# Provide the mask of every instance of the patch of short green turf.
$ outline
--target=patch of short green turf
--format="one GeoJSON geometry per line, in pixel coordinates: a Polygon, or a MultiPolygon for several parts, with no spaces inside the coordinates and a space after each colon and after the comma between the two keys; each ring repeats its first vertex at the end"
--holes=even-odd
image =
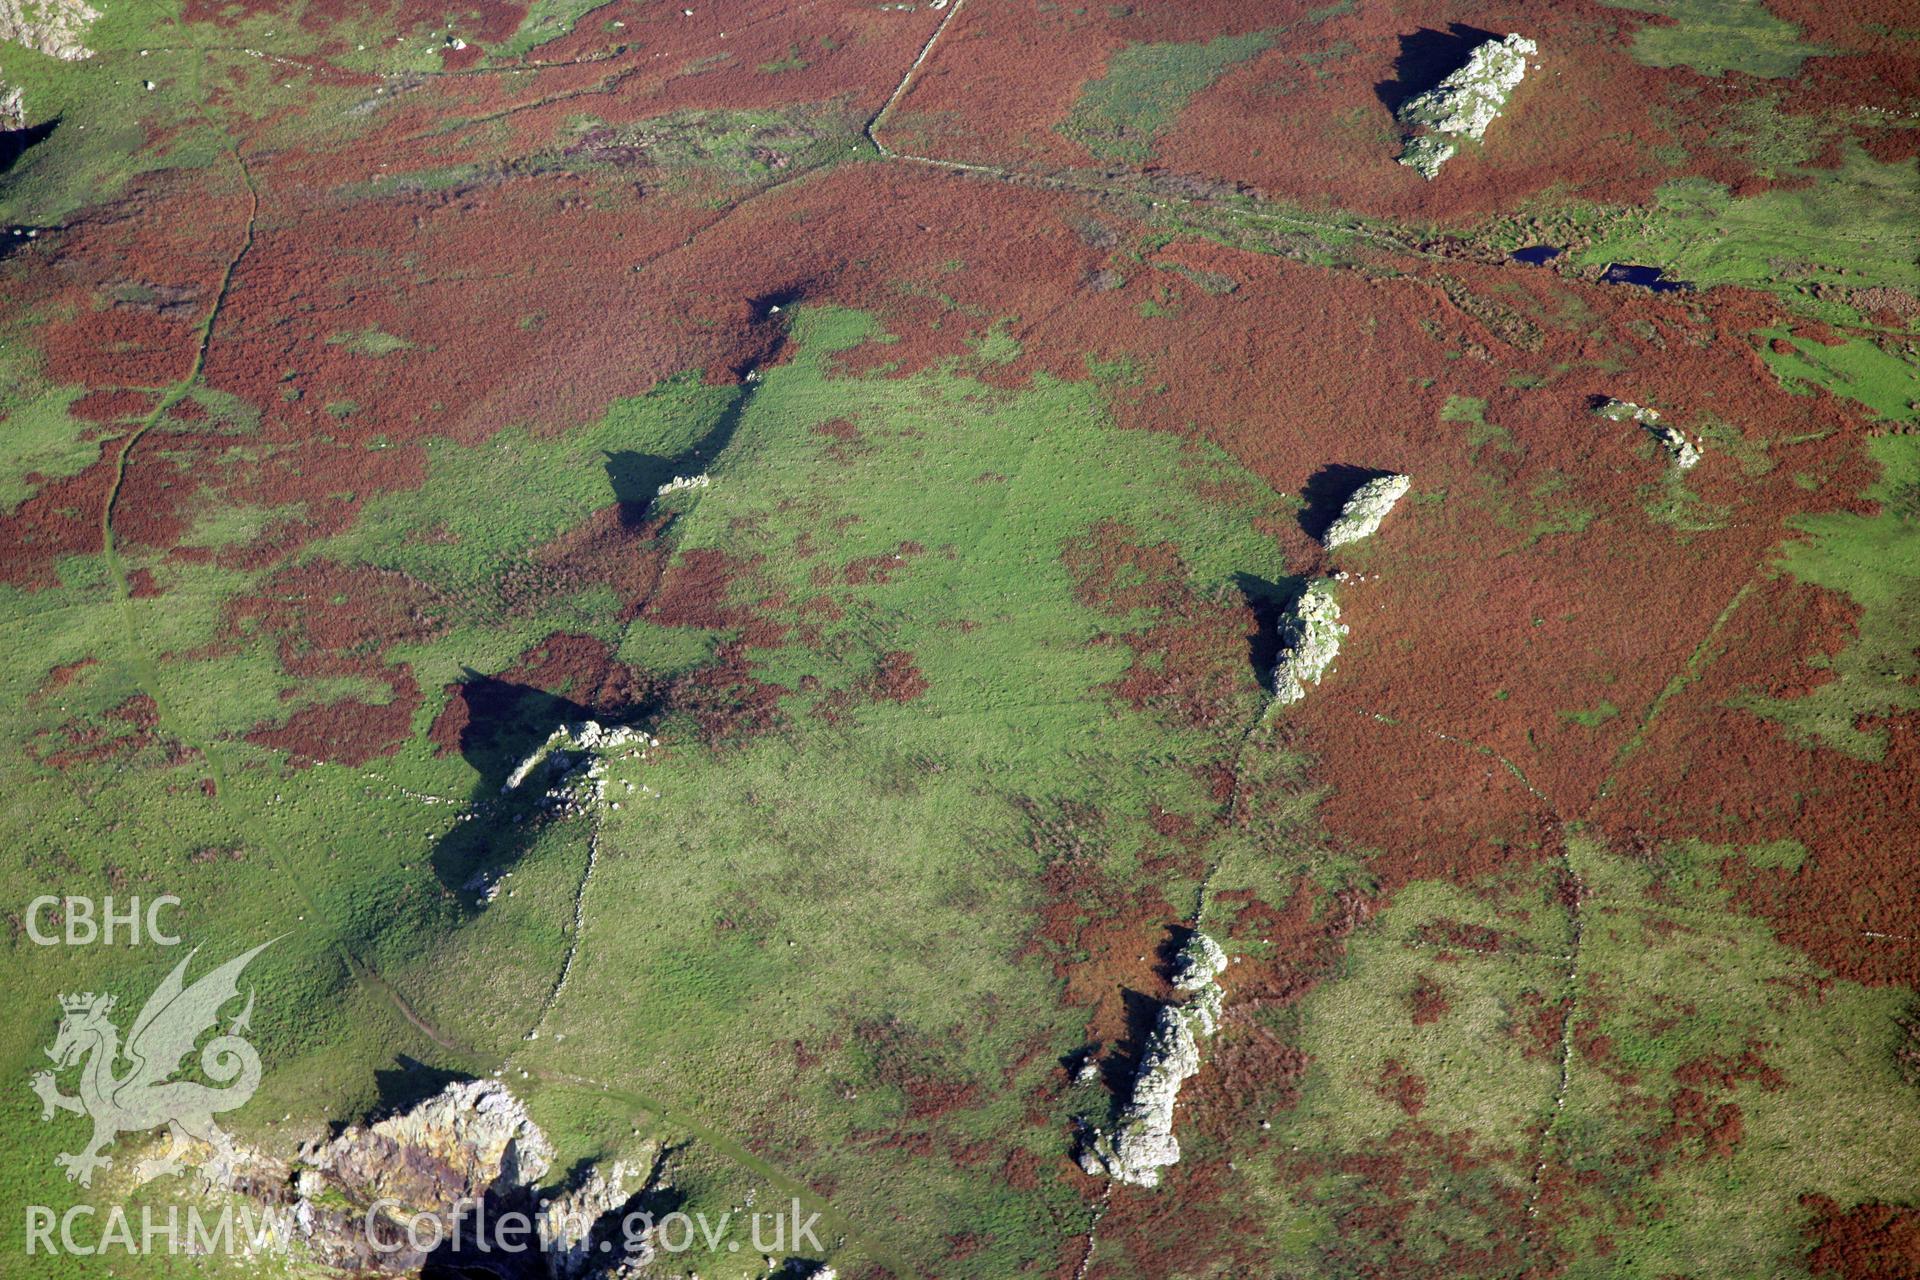
{"type": "Polygon", "coordinates": [[[335,334],[327,339],[327,345],[341,347],[357,355],[379,358],[414,349],[415,344],[404,338],[386,332],[375,326],[354,332],[335,334]]]}
{"type": "Polygon", "coordinates": [[[1873,720],[1920,706],[1920,653],[1916,653],[1915,637],[1920,634],[1920,436],[1888,435],[1867,440],[1866,449],[1882,471],[1879,480],[1862,495],[1880,505],[1874,513],[1834,512],[1799,518],[1791,523],[1808,536],[1783,544],[1778,567],[1800,581],[1845,594],[1862,608],[1855,638],[1835,655],[1810,659],[1811,664],[1829,669],[1834,677],[1796,699],[1748,697],[1735,704],[1782,723],[1804,740],[1819,742],[1862,760],[1878,760],[1886,753],[1887,729],[1873,720]]]}
{"type": "Polygon", "coordinates": [[[1787,866],[1807,851],[1788,842],[1741,848],[1687,840],[1628,855],[1576,834],[1569,855],[1583,885],[1583,928],[1566,1105],[1549,1134],[1549,1159],[1573,1177],[1567,1194],[1577,1204],[1605,1205],[1606,1224],[1583,1212],[1563,1213],[1556,1229],[1577,1277],[1655,1277],[1680,1274],[1719,1280],[1798,1273],[1807,1247],[1798,1229],[1802,1195],[1823,1193],[1849,1205],[1864,1199],[1908,1200],[1914,1183],[1910,1156],[1920,1125],[1892,1053],[1905,992],[1835,979],[1804,956],[1778,943],[1768,925],[1737,912],[1719,878],[1726,859],[1787,866]],[[1736,1114],[1718,1151],[1702,1140],[1695,1120],[1722,1127],[1736,1114]],[[1761,1075],[1747,1052],[1775,1074],[1761,1075]],[[1730,1068],[1732,1086],[1717,1077],[1730,1068]]]}
{"type": "Polygon", "coordinates": [[[1790,176],[1807,178],[1805,185],[1779,186],[1748,197],[1734,197],[1726,186],[1703,179],[1680,179],[1659,187],[1653,205],[1631,217],[1596,223],[1591,241],[1576,254],[1578,263],[1632,262],[1658,264],[1671,275],[1702,288],[1725,283],[1772,290],[1797,290],[1823,284],[1857,288],[1884,285],[1920,293],[1920,266],[1912,251],[1912,227],[1920,222],[1920,189],[1909,161],[1878,162],[1853,141],[1847,141],[1838,168],[1794,168],[1790,176]]]}
{"type": "Polygon", "coordinates": [[[533,0],[516,32],[504,42],[488,51],[490,59],[497,62],[514,61],[550,42],[572,33],[578,23],[596,10],[605,7],[607,0],[533,0]]]}
{"type": "Polygon", "coordinates": [[[1781,78],[1796,75],[1803,60],[1829,51],[1799,42],[1800,28],[1773,15],[1762,0],[1604,0],[1609,6],[1659,15],[1670,21],[1644,24],[1635,35],[1632,50],[1636,60],[1655,67],[1687,66],[1717,78],[1731,70],[1765,78],[1781,78]]]}
{"type": "Polygon", "coordinates": [[[1920,418],[1920,360],[1910,348],[1904,355],[1895,354],[1879,343],[1859,336],[1834,345],[1795,338],[1787,332],[1770,330],[1757,335],[1763,339],[1786,341],[1792,349],[1786,352],[1775,350],[1770,340],[1762,355],[1774,375],[1792,391],[1820,387],[1869,407],[1882,421],[1913,421],[1920,418]]]}
{"type": "Polygon", "coordinates": [[[1143,43],[1128,46],[1114,53],[1102,77],[1087,83],[1060,131],[1101,159],[1142,165],[1153,159],[1157,137],[1173,123],[1192,97],[1234,66],[1259,54],[1271,45],[1271,35],[1257,32],[1239,36],[1221,36],[1206,42],[1143,43]]]}
{"type": "MultiPolygon", "coordinates": [[[[1095,612],[1079,597],[1062,553],[1103,521],[1119,522],[1128,541],[1177,553],[1179,583],[1201,600],[1239,601],[1238,574],[1282,577],[1275,546],[1255,526],[1294,509],[1211,448],[1113,428],[1098,384],[1047,379],[1004,390],[964,375],[971,362],[906,377],[841,373],[840,354],[887,336],[861,313],[805,308],[792,315],[791,359],[766,369],[745,398],[731,442],[707,465],[711,486],[669,496],[676,558],[724,553],[736,576],[722,603],[793,630],[742,652],[748,676],[771,685],[781,720],[759,736],[709,746],[686,715],[664,719],[658,759],[614,763],[608,786],[624,807],[607,815],[573,978],[527,1062],[633,1079],[708,1124],[755,1132],[762,1152],[833,1193],[841,1210],[890,1240],[918,1270],[936,1269],[956,1230],[981,1238],[969,1269],[1011,1275],[1055,1256],[1059,1216],[1083,1212],[1064,1157],[1074,1103],[1046,1088],[1059,1059],[1083,1044],[1086,1011],[1062,1003],[1054,951],[1034,938],[1052,878],[1072,871],[1183,913],[1197,877],[1142,867],[1150,812],[1209,813],[1200,763],[1229,758],[1266,701],[1229,613],[1215,636],[1237,664],[1224,723],[1206,730],[1113,699],[1109,687],[1134,661],[1124,638],[1161,619],[1151,608],[1117,616],[1095,612]],[[910,660],[925,689],[901,702],[860,693],[863,679],[889,654],[910,660]],[[975,1148],[1031,1162],[1037,1179],[1023,1188],[977,1177],[961,1154],[975,1148]],[[1074,813],[1074,837],[1040,835],[1034,814],[1074,813]],[[857,456],[822,426],[839,420],[860,432],[857,456]]],[[[642,617],[625,652],[655,653],[671,629],[642,617]]],[[[1247,848],[1254,876],[1283,853],[1247,848]]]]}
{"type": "Polygon", "coordinates": [[[76,475],[98,460],[101,450],[100,440],[87,438],[90,424],[74,419],[67,411],[83,390],[77,387],[36,389],[31,383],[13,383],[0,392],[0,439],[6,444],[0,460],[0,511],[11,511],[49,482],[76,475]]]}

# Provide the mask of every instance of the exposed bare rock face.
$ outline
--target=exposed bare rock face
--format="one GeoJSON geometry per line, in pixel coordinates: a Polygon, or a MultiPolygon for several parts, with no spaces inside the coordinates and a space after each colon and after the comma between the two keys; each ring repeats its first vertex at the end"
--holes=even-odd
{"type": "Polygon", "coordinates": [[[1406,494],[1411,484],[1410,477],[1403,475],[1385,475],[1369,480],[1352,494],[1326,532],[1323,543],[1329,550],[1367,538],[1376,531],[1397,502],[1406,494]]]}
{"type": "Polygon", "coordinates": [[[1084,1136],[1078,1160],[1083,1171],[1140,1187],[1158,1186],[1162,1169],[1180,1161],[1180,1146],[1173,1132],[1174,1112],[1182,1084],[1201,1069],[1200,1037],[1209,1037],[1216,1031],[1223,993],[1215,979],[1227,966],[1226,954],[1210,937],[1195,931],[1175,963],[1174,986],[1191,997],[1186,1003],[1163,1005],[1140,1062],[1129,1099],[1111,1133],[1094,1129],[1084,1136]]]}
{"type": "Polygon", "coordinates": [[[82,0],[0,0],[0,38],[52,57],[70,61],[90,58],[94,53],[83,42],[88,29],[101,15],[82,0]]]}
{"type": "Polygon", "coordinates": [[[1455,153],[1459,139],[1479,140],[1504,107],[1511,92],[1525,76],[1528,57],[1538,54],[1538,44],[1514,32],[1499,40],[1488,40],[1473,51],[1466,65],[1448,75],[1434,88],[1409,99],[1395,114],[1400,123],[1410,128],[1427,130],[1409,138],[1400,161],[1431,181],[1455,153]]]}
{"type": "Polygon", "coordinates": [[[470,1254],[448,1251],[457,1230],[465,1248],[481,1238],[490,1242],[485,1270],[516,1280],[607,1280],[657,1274],[647,1269],[655,1254],[650,1238],[630,1239],[622,1215],[636,1198],[663,1184],[664,1166],[657,1158],[650,1174],[622,1162],[590,1170],[576,1186],[553,1193],[538,1186],[551,1170],[556,1152],[520,1101],[497,1079],[458,1082],[407,1110],[366,1125],[350,1126],[328,1141],[309,1144],[290,1163],[247,1148],[202,1164],[201,1175],[211,1192],[244,1196],[284,1216],[291,1229],[282,1244],[291,1260],[352,1276],[415,1275],[427,1261],[457,1269],[470,1254]],[[504,1215],[524,1214],[529,1229],[510,1240],[497,1233],[504,1215]]]}
{"type": "Polygon", "coordinates": [[[451,1223],[465,1201],[508,1198],[529,1190],[549,1171],[555,1152],[523,1106],[498,1080],[459,1081],[416,1107],[366,1126],[351,1126],[328,1143],[302,1151],[293,1168],[296,1217],[317,1262],[343,1270],[365,1269],[402,1274],[418,1268],[426,1257],[409,1246],[403,1224],[417,1214],[431,1213],[451,1223]],[[375,1214],[369,1233],[367,1211],[382,1199],[397,1202],[393,1211],[375,1214]],[[376,1254],[370,1234],[387,1246],[400,1245],[394,1253],[376,1254]]]}
{"type": "Polygon", "coordinates": [[[1288,705],[1305,697],[1309,683],[1317,685],[1334,660],[1347,627],[1340,622],[1340,613],[1331,579],[1320,579],[1310,584],[1288,613],[1281,619],[1279,628],[1282,647],[1273,675],[1274,700],[1270,708],[1288,705]]]}

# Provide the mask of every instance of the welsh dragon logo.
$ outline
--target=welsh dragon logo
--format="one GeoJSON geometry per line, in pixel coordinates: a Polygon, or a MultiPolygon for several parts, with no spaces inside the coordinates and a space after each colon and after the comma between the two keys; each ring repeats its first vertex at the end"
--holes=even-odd
{"type": "Polygon", "coordinates": [[[164,1157],[140,1165],[142,1179],[178,1172],[191,1140],[205,1141],[224,1157],[233,1155],[232,1141],[214,1122],[213,1116],[242,1107],[254,1094],[262,1077],[259,1055],[242,1034],[249,1028],[254,998],[250,989],[244,1009],[200,1050],[199,1065],[206,1076],[224,1088],[174,1078],[204,1032],[217,1026],[221,1007],[237,996],[241,970],[271,942],[245,952],[187,986],[185,976],[196,950],[179,963],[149,997],[121,1045],[119,1030],[109,1018],[116,998],[92,993],[60,997],[63,1014],[53,1046],[46,1051],[56,1069],[35,1073],[30,1085],[43,1103],[42,1121],[51,1120],[57,1110],[90,1116],[94,1125],[92,1139],[81,1152],[56,1156],[71,1180],[90,1187],[95,1170],[112,1162],[103,1152],[124,1132],[142,1132],[167,1125],[172,1139],[164,1157]],[[77,1097],[60,1093],[55,1073],[81,1066],[77,1097]]]}

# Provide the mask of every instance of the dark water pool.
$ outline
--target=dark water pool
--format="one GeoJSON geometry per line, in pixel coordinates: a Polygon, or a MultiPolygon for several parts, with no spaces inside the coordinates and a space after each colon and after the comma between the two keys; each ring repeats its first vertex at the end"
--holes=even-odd
{"type": "Polygon", "coordinates": [[[1649,266],[1621,263],[1611,263],[1601,278],[1603,282],[1630,284],[1651,289],[1656,292],[1668,292],[1689,290],[1694,286],[1689,282],[1666,278],[1663,269],[1649,266]]]}
{"type": "Polygon", "coordinates": [[[1513,260],[1530,265],[1543,265],[1563,253],[1563,248],[1547,245],[1536,245],[1526,247],[1513,251],[1510,256],[1513,260]]]}

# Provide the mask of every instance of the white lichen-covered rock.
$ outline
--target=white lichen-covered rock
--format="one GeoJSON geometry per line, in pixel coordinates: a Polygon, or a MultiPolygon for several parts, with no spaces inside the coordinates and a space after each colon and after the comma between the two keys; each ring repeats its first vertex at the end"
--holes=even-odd
{"type": "Polygon", "coordinates": [[[518,764],[501,787],[502,795],[515,791],[544,763],[564,773],[571,770],[579,764],[568,752],[605,753],[637,742],[649,746],[657,746],[659,742],[642,731],[624,726],[606,726],[591,720],[560,726],[518,764]]]}
{"type": "Polygon", "coordinates": [[[1633,421],[1639,424],[1659,441],[1679,470],[1689,469],[1701,460],[1701,452],[1698,446],[1675,428],[1663,422],[1658,411],[1620,400],[1610,400],[1596,412],[1601,416],[1617,422],[1633,421]]]}
{"type": "Polygon", "coordinates": [[[676,492],[691,489],[703,489],[710,486],[711,480],[708,474],[702,473],[694,476],[679,476],[657,487],[657,496],[664,497],[676,492]]]}
{"type": "Polygon", "coordinates": [[[1142,1058],[1130,1098],[1111,1133],[1094,1130],[1087,1135],[1078,1157],[1083,1171],[1140,1186],[1158,1186],[1160,1169],[1179,1162],[1180,1146],[1172,1131],[1174,1109],[1182,1083],[1200,1070],[1199,1037],[1211,1037],[1217,1030],[1225,993],[1215,980],[1229,965],[1225,953],[1212,938],[1195,931],[1176,958],[1173,985],[1192,998],[1183,1003],[1163,1006],[1142,1058]]]}
{"type": "Polygon", "coordinates": [[[1197,992],[1212,984],[1215,978],[1227,968],[1228,958],[1220,946],[1203,932],[1193,932],[1176,958],[1172,979],[1175,988],[1185,992],[1197,992]]]}
{"type": "Polygon", "coordinates": [[[9,90],[5,87],[4,83],[0,83],[0,132],[23,130],[27,123],[23,92],[17,88],[9,90]]]}
{"type": "Polygon", "coordinates": [[[1352,494],[1326,532],[1324,544],[1331,549],[1360,540],[1374,533],[1399,499],[1405,495],[1411,484],[1410,477],[1403,475],[1388,475],[1369,480],[1352,494]]]}
{"type": "Polygon", "coordinates": [[[1111,1135],[1096,1131],[1082,1149],[1079,1162],[1084,1171],[1142,1187],[1158,1186],[1161,1169],[1179,1162],[1179,1142],[1172,1132],[1174,1110],[1182,1084],[1199,1071],[1201,1063],[1197,1041],[1180,1006],[1164,1006],[1147,1044],[1131,1097],[1111,1135]]]}
{"type": "Polygon", "coordinates": [[[101,14],[82,0],[0,0],[0,38],[54,58],[71,61],[89,58],[94,54],[83,42],[89,28],[101,14]]]}
{"type": "Polygon", "coordinates": [[[1339,610],[1330,580],[1320,579],[1310,584],[1288,614],[1281,619],[1279,627],[1282,650],[1276,663],[1273,678],[1275,705],[1288,705],[1304,697],[1308,685],[1318,683],[1337,655],[1341,638],[1349,629],[1339,622],[1339,610]]]}
{"type": "Polygon", "coordinates": [[[557,1280],[580,1280],[584,1277],[604,1277],[613,1269],[608,1255],[619,1249],[618,1263],[640,1269],[656,1255],[651,1237],[642,1236],[629,1248],[624,1230],[609,1232],[608,1225],[618,1221],[613,1217],[631,1197],[627,1179],[638,1171],[617,1160],[606,1173],[596,1166],[579,1187],[548,1200],[541,1216],[548,1272],[557,1280]]]}
{"type": "Polygon", "coordinates": [[[1445,162],[1456,153],[1457,146],[1442,134],[1423,134],[1409,139],[1405,144],[1398,162],[1414,169],[1424,177],[1430,180],[1437,176],[1445,162]]]}
{"type": "Polygon", "coordinates": [[[1224,1001],[1225,992],[1216,982],[1208,982],[1196,992],[1193,999],[1181,1007],[1188,1020],[1189,1026],[1198,1036],[1211,1037],[1217,1031],[1224,1001]]]}
{"type": "Polygon", "coordinates": [[[1426,129],[1427,133],[1410,138],[1400,160],[1431,180],[1455,150],[1457,138],[1480,139],[1505,105],[1510,94],[1525,76],[1528,57],[1538,53],[1537,43],[1517,34],[1508,34],[1504,39],[1485,42],[1474,50],[1465,65],[1447,76],[1434,88],[1407,100],[1395,115],[1404,126],[1426,129]]]}

